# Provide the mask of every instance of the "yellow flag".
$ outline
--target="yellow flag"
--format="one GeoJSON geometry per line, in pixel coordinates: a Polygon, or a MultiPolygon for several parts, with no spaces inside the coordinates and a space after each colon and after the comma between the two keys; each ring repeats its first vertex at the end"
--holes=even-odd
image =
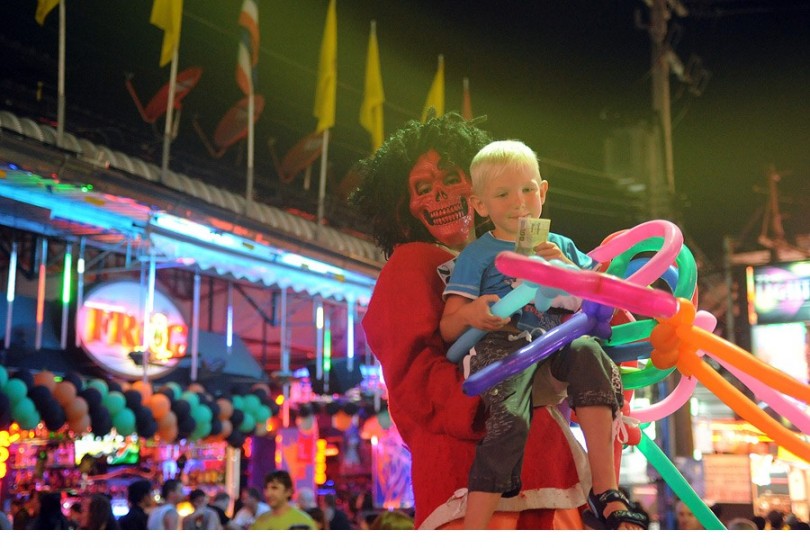
{"type": "Polygon", "coordinates": [[[44,26],[44,21],[48,14],[59,4],[60,0],[38,0],[37,5],[35,16],[35,20],[40,26],[44,26]]]}
{"type": "Polygon", "coordinates": [[[383,114],[384,94],[381,75],[378,44],[376,33],[376,22],[372,21],[368,48],[363,101],[361,105],[359,122],[371,135],[372,153],[382,145],[384,136],[383,114]]]}
{"type": "Polygon", "coordinates": [[[443,55],[438,55],[438,68],[432,84],[430,88],[422,114],[421,121],[424,122],[427,120],[428,111],[430,107],[434,107],[437,116],[443,116],[445,107],[445,89],[444,66],[444,60],[443,55]]]}
{"type": "Polygon", "coordinates": [[[321,47],[314,108],[313,114],[318,120],[316,132],[320,132],[334,126],[335,119],[337,77],[337,67],[336,63],[337,53],[337,37],[336,0],[330,0],[321,47]]]}
{"type": "Polygon", "coordinates": [[[153,6],[149,22],[164,31],[164,37],[162,45],[160,61],[160,67],[164,66],[170,62],[176,49],[179,45],[180,39],[183,4],[183,0],[154,0],[153,6]]]}

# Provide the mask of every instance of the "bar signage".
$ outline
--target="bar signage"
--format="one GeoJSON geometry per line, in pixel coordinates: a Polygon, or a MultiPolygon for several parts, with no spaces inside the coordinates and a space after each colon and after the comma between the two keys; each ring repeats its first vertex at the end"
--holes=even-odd
{"type": "Polygon", "coordinates": [[[147,290],[138,283],[130,280],[120,280],[100,284],[89,291],[79,309],[77,317],[77,328],[80,334],[80,344],[94,362],[109,372],[129,379],[158,378],[171,372],[181,357],[185,356],[188,345],[188,327],[178,307],[164,294],[158,290],[154,290],[154,302],[147,326],[143,321],[147,290]]]}

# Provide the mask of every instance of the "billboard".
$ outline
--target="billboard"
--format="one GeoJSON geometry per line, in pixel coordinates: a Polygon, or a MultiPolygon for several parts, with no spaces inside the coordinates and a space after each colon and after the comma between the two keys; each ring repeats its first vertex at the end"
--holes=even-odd
{"type": "Polygon", "coordinates": [[[746,267],[746,277],[749,325],[755,325],[810,321],[810,260],[796,262],[746,267]]]}

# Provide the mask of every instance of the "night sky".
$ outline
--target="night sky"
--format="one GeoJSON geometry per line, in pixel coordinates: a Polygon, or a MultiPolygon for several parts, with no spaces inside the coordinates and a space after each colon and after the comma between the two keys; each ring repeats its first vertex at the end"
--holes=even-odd
{"type": "MultiPolygon", "coordinates": [[[[611,232],[630,226],[624,200],[608,182],[590,174],[603,171],[603,142],[614,128],[651,119],[650,37],[638,24],[648,21],[648,8],[642,0],[500,0],[496,2],[338,0],[338,110],[330,152],[334,175],[328,191],[334,194],[350,165],[369,151],[368,136],[358,123],[370,19],[376,19],[385,94],[385,132],[419,116],[441,53],[446,59],[446,110],[460,110],[462,78],[469,77],[474,114],[488,116],[483,126],[497,138],[520,138],[539,152],[542,173],[551,181],[548,208],[553,230],[570,235],[589,251],[611,232]]],[[[691,12],[686,18],[674,17],[673,49],[684,62],[697,55],[710,75],[698,96],[671,78],[674,160],[678,210],[685,231],[719,263],[723,235],[754,241],[761,228],[758,209],[765,205],[766,170],[771,164],[784,173],[780,186],[787,239],[810,230],[807,191],[810,187],[810,44],[810,0],[695,0],[682,2],[691,12]]],[[[159,164],[162,119],[154,129],[141,120],[123,82],[128,72],[144,103],[168,80],[169,69],[157,66],[163,32],[148,23],[152,0],[68,0],[67,95],[69,132],[114,147],[136,141],[141,153],[159,164]]],[[[257,91],[268,103],[256,129],[256,168],[259,199],[274,176],[268,140],[280,157],[316,126],[312,113],[317,63],[328,0],[259,0],[261,45],[257,91]]],[[[180,49],[180,70],[195,65],[205,70],[199,84],[185,99],[179,134],[172,148],[185,158],[203,158],[196,165],[240,172],[244,163],[244,148],[237,144],[216,161],[208,156],[190,121],[194,118],[210,137],[225,112],[242,97],[234,78],[239,29],[236,23],[242,0],[186,0],[180,49]]],[[[34,21],[35,0],[0,3],[1,96],[6,109],[41,120],[54,119],[58,16],[55,10],[40,28],[34,21]],[[42,82],[42,99],[37,103],[37,82],[42,82]]]]}

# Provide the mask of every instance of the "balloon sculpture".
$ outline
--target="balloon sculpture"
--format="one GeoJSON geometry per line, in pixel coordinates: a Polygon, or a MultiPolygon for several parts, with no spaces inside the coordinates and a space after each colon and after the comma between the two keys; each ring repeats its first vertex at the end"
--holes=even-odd
{"type": "MultiPolygon", "coordinates": [[[[464,383],[465,394],[480,394],[498,382],[545,358],[576,338],[588,334],[601,338],[606,351],[616,363],[625,364],[649,357],[646,367],[621,367],[625,390],[641,388],[660,381],[676,370],[682,375],[678,385],[668,396],[647,408],[631,411],[625,406],[631,423],[648,423],[672,414],[689,400],[698,380],[741,417],[768,435],[778,444],[810,463],[810,444],[767,414],[700,358],[705,354],[709,355],[803,433],[810,434],[810,417],[782,394],[810,403],[810,386],[804,384],[712,333],[717,321],[708,311],[696,311],[696,265],[679,229],[668,221],[654,220],[612,235],[590,254],[607,272],[584,271],[561,262],[504,252],[496,258],[496,267],[505,274],[520,279],[524,282],[493,306],[493,314],[508,316],[533,300],[539,311],[547,310],[554,295],[566,293],[585,299],[581,309],[568,320],[514,353],[470,376],[464,383]],[[609,325],[616,307],[651,318],[613,326],[609,325]],[[673,293],[647,287],[658,279],[665,281],[673,293]],[[651,258],[637,258],[640,253],[655,252],[651,258]]],[[[724,529],[722,524],[653,441],[639,431],[638,448],[706,529],[724,529]]],[[[448,358],[457,362],[484,333],[470,329],[448,350],[448,358]]]]}

